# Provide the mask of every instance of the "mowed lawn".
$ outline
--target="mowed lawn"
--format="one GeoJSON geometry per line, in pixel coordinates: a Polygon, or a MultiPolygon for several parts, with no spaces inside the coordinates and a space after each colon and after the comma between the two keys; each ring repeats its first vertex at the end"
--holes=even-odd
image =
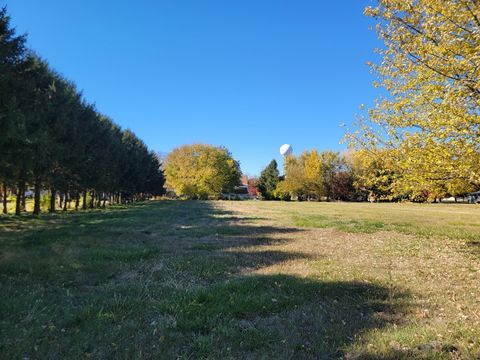
{"type": "Polygon", "coordinates": [[[166,359],[328,359],[335,358],[358,359],[480,359],[480,206],[403,204],[157,201],[99,211],[46,215],[36,219],[29,216],[0,218],[0,357],[9,359],[82,358],[129,359],[155,358],[166,359]]]}

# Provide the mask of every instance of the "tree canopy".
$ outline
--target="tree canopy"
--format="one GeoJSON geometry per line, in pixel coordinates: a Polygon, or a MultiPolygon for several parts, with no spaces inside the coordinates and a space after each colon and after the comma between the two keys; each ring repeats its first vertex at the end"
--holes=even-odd
{"type": "Polygon", "coordinates": [[[241,173],[239,163],[232,156],[226,148],[203,144],[194,144],[192,145],[185,145],[175,149],[167,156],[165,163],[165,172],[168,186],[174,189],[177,195],[185,196],[189,198],[196,199],[218,198],[223,192],[230,192],[240,183],[241,173]]]}
{"type": "Polygon", "coordinates": [[[275,191],[275,195],[280,198],[296,198],[300,200],[349,200],[355,198],[355,190],[353,186],[353,176],[349,164],[343,155],[337,152],[329,151],[318,152],[316,149],[311,151],[306,151],[299,156],[290,155],[285,160],[285,175],[283,180],[278,183],[275,191]]]}
{"type": "Polygon", "coordinates": [[[480,6],[477,0],[444,1],[440,0],[380,0],[377,7],[367,7],[365,14],[377,20],[377,32],[385,47],[378,50],[382,58],[380,64],[370,64],[380,80],[374,85],[384,88],[388,95],[377,100],[376,106],[368,111],[368,115],[360,118],[356,130],[348,135],[353,145],[375,152],[379,149],[389,149],[401,181],[395,189],[418,194],[420,186],[429,191],[445,194],[465,193],[480,186],[480,132],[479,128],[480,120],[480,6]]]}

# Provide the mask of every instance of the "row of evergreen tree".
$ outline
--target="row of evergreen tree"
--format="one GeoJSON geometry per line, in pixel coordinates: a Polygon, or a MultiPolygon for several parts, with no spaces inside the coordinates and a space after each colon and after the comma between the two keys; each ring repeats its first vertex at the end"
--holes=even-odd
{"type": "Polygon", "coordinates": [[[17,35],[10,24],[10,19],[4,7],[0,12],[0,180],[2,187],[3,212],[7,213],[7,198],[10,193],[16,194],[15,212],[19,215],[25,208],[25,192],[32,188],[34,193],[34,214],[40,213],[41,194],[49,191],[49,212],[55,212],[56,200],[60,200],[66,210],[67,203],[75,202],[75,208],[105,206],[106,202],[129,202],[160,194],[163,190],[164,178],[159,158],[130,130],[123,130],[110,119],[97,111],[93,105],[86,102],[74,84],[55,71],[42,59],[25,46],[26,36],[17,35]]]}

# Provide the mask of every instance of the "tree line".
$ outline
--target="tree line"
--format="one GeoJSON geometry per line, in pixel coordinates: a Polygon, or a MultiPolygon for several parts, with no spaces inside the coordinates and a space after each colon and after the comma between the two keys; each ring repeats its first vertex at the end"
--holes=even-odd
{"type": "Polygon", "coordinates": [[[265,199],[286,197],[326,199],[347,198],[392,201],[434,201],[449,196],[464,196],[480,189],[480,8],[478,0],[445,1],[441,0],[378,0],[377,5],[365,8],[365,14],[377,22],[375,29],[384,46],[377,50],[381,58],[380,63],[369,63],[378,80],[373,86],[384,89],[383,94],[367,112],[358,117],[355,125],[346,136],[351,150],[347,155],[307,152],[299,156],[286,159],[285,178],[279,177],[273,162],[259,178],[259,189],[265,199]]]}
{"type": "Polygon", "coordinates": [[[88,103],[73,83],[51,68],[48,63],[26,47],[26,36],[15,34],[5,7],[0,12],[0,177],[3,208],[3,213],[7,213],[9,193],[15,193],[15,214],[25,211],[26,191],[33,188],[34,214],[40,214],[44,193],[48,191],[48,207],[50,212],[55,212],[57,201],[65,211],[72,201],[76,209],[104,206],[108,203],[124,203],[142,199],[163,193],[164,178],[160,161],[131,130],[123,130],[108,117],[98,112],[93,104],[88,103]]]}
{"type": "Polygon", "coordinates": [[[270,200],[312,200],[317,201],[324,200],[328,201],[333,200],[366,200],[365,194],[355,187],[355,180],[354,173],[349,160],[346,156],[337,152],[329,151],[318,152],[317,150],[303,152],[300,156],[290,155],[285,158],[284,167],[284,175],[280,176],[277,163],[274,159],[262,172],[257,183],[257,188],[263,199],[270,200]]]}
{"type": "Polygon", "coordinates": [[[306,151],[298,156],[290,155],[284,161],[284,175],[280,175],[277,162],[273,160],[262,172],[256,183],[257,188],[263,199],[268,200],[274,200],[353,201],[398,201],[435,202],[446,197],[463,197],[479,188],[461,178],[434,180],[427,181],[418,179],[415,183],[403,172],[398,155],[393,149],[377,149],[376,151],[363,149],[364,150],[351,150],[344,153],[329,151],[318,152],[317,150],[306,151]]]}

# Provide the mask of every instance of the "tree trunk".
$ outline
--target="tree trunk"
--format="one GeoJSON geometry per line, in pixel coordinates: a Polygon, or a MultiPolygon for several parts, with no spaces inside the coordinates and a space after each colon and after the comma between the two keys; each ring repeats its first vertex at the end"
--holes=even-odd
{"type": "Polygon", "coordinates": [[[103,202],[102,206],[105,210],[106,206],[106,195],[103,200],[103,202]]]}
{"type": "Polygon", "coordinates": [[[51,213],[55,213],[56,201],[56,190],[52,188],[51,191],[50,205],[49,212],[51,213]]]}
{"type": "Polygon", "coordinates": [[[19,184],[17,188],[16,200],[15,215],[20,215],[21,211],[21,185],[19,184]]]}
{"type": "Polygon", "coordinates": [[[35,179],[34,190],[34,207],[33,214],[35,215],[39,215],[41,210],[40,207],[41,196],[40,191],[40,182],[38,178],[35,179]]]}
{"type": "Polygon", "coordinates": [[[3,183],[3,214],[8,214],[8,201],[7,197],[8,195],[8,191],[6,183],[3,183]]]}
{"type": "Polygon", "coordinates": [[[64,195],[61,193],[59,193],[59,208],[63,208],[63,203],[64,195]]]}
{"type": "Polygon", "coordinates": [[[65,212],[67,211],[68,197],[68,192],[65,192],[63,202],[63,211],[65,212]]]}
{"type": "Polygon", "coordinates": [[[85,210],[87,209],[87,191],[86,189],[83,193],[83,198],[82,209],[85,210]]]}
{"type": "Polygon", "coordinates": [[[22,180],[20,183],[20,211],[26,212],[26,199],[25,195],[26,187],[25,180],[22,180]]]}
{"type": "Polygon", "coordinates": [[[89,203],[89,208],[92,209],[94,208],[95,194],[94,190],[93,192],[92,190],[90,194],[91,195],[90,204],[89,203]]]}
{"type": "Polygon", "coordinates": [[[77,192],[75,196],[75,209],[77,212],[79,208],[80,198],[80,194],[77,192]]]}

